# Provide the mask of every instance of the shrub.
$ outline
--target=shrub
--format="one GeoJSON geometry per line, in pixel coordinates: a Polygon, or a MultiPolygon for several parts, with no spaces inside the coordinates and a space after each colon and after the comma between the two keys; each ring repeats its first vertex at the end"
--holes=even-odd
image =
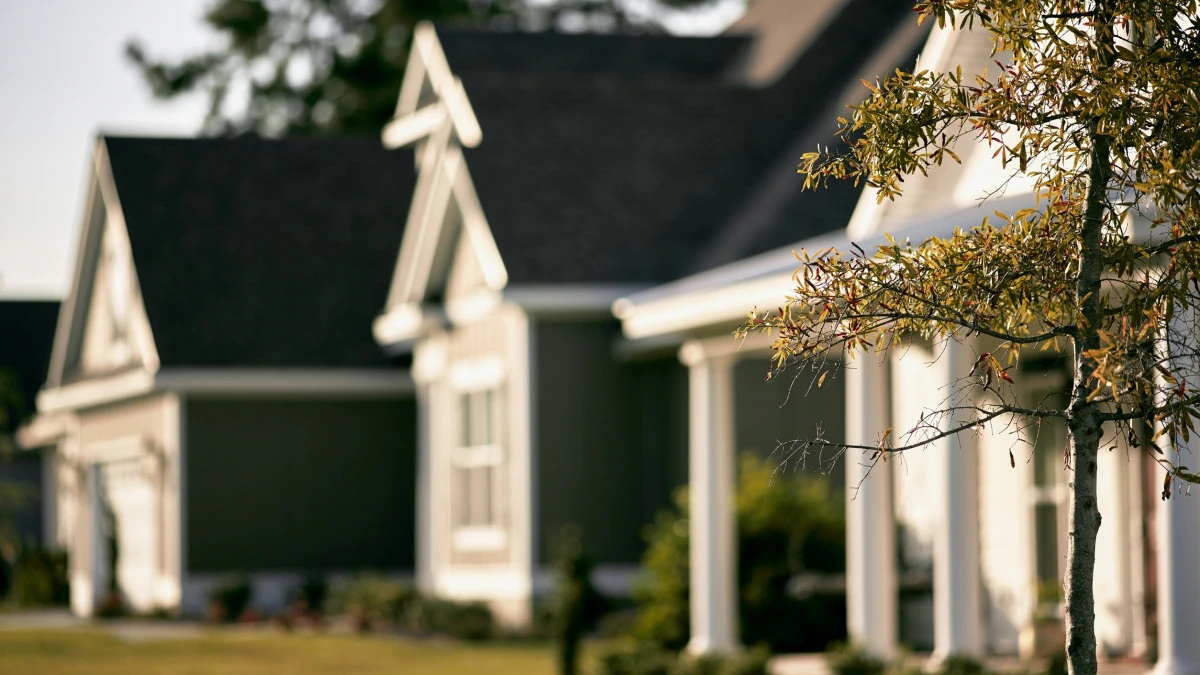
{"type": "MultiPolygon", "coordinates": [[[[741,454],[737,490],[739,609],[741,638],[745,644],[763,642],[776,652],[816,651],[845,636],[845,600],[843,592],[818,591],[798,598],[788,592],[789,582],[800,573],[839,574],[845,567],[843,500],[830,497],[826,484],[808,477],[776,472],[773,464],[750,453],[741,454]]],[[[640,612],[632,632],[634,637],[666,649],[681,649],[689,640],[689,564],[688,501],[686,487],[675,492],[675,509],[660,513],[647,531],[648,548],[643,560],[644,577],[633,589],[640,612]]]]}
{"type": "Polygon", "coordinates": [[[66,550],[45,548],[38,546],[25,546],[13,567],[13,598],[18,605],[29,607],[60,605],[68,605],[70,598],[68,556],[66,550]]]}
{"type": "Polygon", "coordinates": [[[614,646],[602,651],[597,656],[597,666],[596,675],[672,675],[672,667],[678,659],[676,654],[658,647],[641,643],[633,643],[614,646]]]}
{"type": "Polygon", "coordinates": [[[832,675],[883,675],[886,664],[881,660],[872,656],[862,649],[856,646],[848,644],[835,644],[828,649],[826,656],[829,669],[832,675]]]}
{"type": "Polygon", "coordinates": [[[1064,651],[1059,651],[1048,658],[1042,671],[1042,675],[1067,675],[1068,672],[1066,656],[1064,651]]]}
{"type": "Polygon", "coordinates": [[[593,561],[583,550],[581,533],[578,527],[567,527],[560,532],[555,543],[555,586],[553,600],[553,634],[558,645],[559,671],[562,675],[574,675],[577,671],[579,647],[585,633],[595,627],[596,623],[606,608],[603,596],[596,590],[591,579],[593,561]]]}
{"type": "Polygon", "coordinates": [[[596,675],[766,675],[768,671],[769,651],[764,647],[734,654],[708,654],[701,656],[692,656],[641,643],[623,643],[603,651],[598,655],[596,675]]]}
{"type": "Polygon", "coordinates": [[[247,576],[240,574],[236,574],[219,583],[209,591],[208,598],[210,609],[210,618],[219,621],[237,621],[249,605],[252,598],[253,591],[247,576]]]}
{"type": "Polygon", "coordinates": [[[324,611],[326,599],[328,595],[328,585],[324,577],[316,572],[307,576],[301,585],[292,592],[292,601],[294,606],[302,606],[303,612],[319,613],[324,611]]]}
{"type": "Polygon", "coordinates": [[[406,613],[408,608],[414,601],[416,594],[411,588],[399,582],[383,578],[375,574],[368,573],[357,576],[336,586],[331,593],[328,601],[331,611],[348,615],[359,630],[368,630],[381,621],[403,623],[402,618],[406,613]]]}
{"type": "Polygon", "coordinates": [[[480,602],[461,602],[440,598],[417,595],[408,606],[404,622],[409,629],[426,634],[444,635],[466,641],[480,641],[491,637],[494,631],[494,618],[489,606],[480,602]]]}
{"type": "Polygon", "coordinates": [[[958,654],[951,654],[942,660],[938,672],[941,675],[984,675],[987,671],[983,664],[975,659],[969,656],[958,654]]]}

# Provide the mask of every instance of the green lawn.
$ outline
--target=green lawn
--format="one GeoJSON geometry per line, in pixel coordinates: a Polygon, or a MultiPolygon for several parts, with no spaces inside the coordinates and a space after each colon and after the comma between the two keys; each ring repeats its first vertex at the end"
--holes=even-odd
{"type": "Polygon", "coordinates": [[[215,675],[219,674],[276,675],[339,673],[359,675],[393,673],[420,675],[464,674],[515,675],[551,675],[554,671],[552,649],[547,645],[519,645],[487,644],[472,646],[442,642],[411,641],[387,637],[343,635],[287,635],[283,633],[223,631],[206,633],[203,637],[168,639],[128,643],[109,633],[94,629],[0,632],[0,673],[74,675],[133,675],[148,674],[215,675]]]}

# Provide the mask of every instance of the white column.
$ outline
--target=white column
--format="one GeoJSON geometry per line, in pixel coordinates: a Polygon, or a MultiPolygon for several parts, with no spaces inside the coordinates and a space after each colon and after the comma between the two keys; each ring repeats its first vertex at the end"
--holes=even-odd
{"type": "MultiPolygon", "coordinates": [[[[848,633],[851,640],[878,657],[888,658],[894,655],[897,641],[897,609],[895,527],[892,513],[890,464],[876,464],[868,474],[867,457],[862,451],[852,450],[845,454],[847,501],[846,517],[847,555],[847,607],[848,633]]],[[[887,369],[874,354],[865,354],[847,363],[846,378],[846,443],[852,445],[873,445],[889,425],[887,369]]]]}
{"type": "Polygon", "coordinates": [[[690,590],[691,638],[687,650],[698,653],[736,650],[738,646],[735,496],[733,377],[734,355],[707,355],[699,343],[690,343],[681,348],[680,359],[689,369],[689,404],[690,590]]]}
{"type": "MultiPolygon", "coordinates": [[[[970,431],[936,441],[927,451],[934,466],[934,490],[931,498],[935,500],[937,519],[934,542],[934,651],[931,659],[936,663],[948,656],[958,654],[978,657],[982,655],[982,620],[978,526],[978,474],[974,438],[970,431]]],[[[957,394],[958,381],[969,373],[973,360],[967,347],[956,342],[949,342],[931,368],[929,386],[934,401],[946,401],[951,405],[966,405],[970,400],[957,394]]],[[[943,428],[950,428],[970,420],[972,414],[963,412],[950,415],[943,428]]]]}
{"type": "MultiPolygon", "coordinates": [[[[1158,660],[1154,669],[1155,675],[1200,675],[1200,573],[1200,492],[1194,489],[1191,496],[1183,494],[1183,486],[1177,483],[1170,500],[1160,501],[1157,516],[1157,564],[1158,660]]],[[[1195,437],[1181,456],[1170,450],[1166,451],[1168,460],[1194,466],[1200,445],[1195,437]]]]}
{"type": "MultiPolygon", "coordinates": [[[[1170,499],[1159,502],[1156,518],[1157,568],[1158,660],[1154,669],[1155,675],[1200,675],[1200,548],[1200,489],[1193,487],[1190,495],[1186,493],[1186,485],[1176,481],[1170,499]]],[[[1190,441],[1176,450],[1165,435],[1158,442],[1169,462],[1194,469],[1200,456],[1200,440],[1193,434],[1190,441]]],[[[1178,311],[1171,333],[1192,340],[1196,325],[1194,312],[1178,311]]],[[[1196,364],[1172,357],[1171,368],[1177,373],[1184,373],[1189,381],[1196,381],[1196,364]]],[[[1169,387],[1163,382],[1159,388],[1169,387]]],[[[1172,347],[1178,347],[1172,338],[1172,347]]]]}

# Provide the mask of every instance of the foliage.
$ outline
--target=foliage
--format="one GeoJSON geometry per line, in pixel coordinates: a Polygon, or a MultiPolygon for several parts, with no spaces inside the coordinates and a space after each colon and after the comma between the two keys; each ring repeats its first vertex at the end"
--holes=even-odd
{"type": "Polygon", "coordinates": [[[314,572],[307,575],[304,581],[293,591],[293,602],[302,606],[304,611],[320,613],[324,610],[329,589],[328,584],[323,575],[314,572]]]}
{"type": "Polygon", "coordinates": [[[253,590],[249,579],[243,574],[235,574],[220,582],[209,591],[208,598],[215,620],[236,621],[250,605],[253,595],[253,590]]]}
{"type": "Polygon", "coordinates": [[[847,643],[838,643],[830,646],[826,653],[826,659],[829,670],[832,675],[883,675],[886,667],[885,662],[873,656],[860,647],[847,643]]]}
{"type": "Polygon", "coordinates": [[[489,607],[481,602],[463,602],[427,596],[417,596],[414,602],[409,606],[402,625],[418,633],[442,635],[469,642],[484,641],[495,634],[495,619],[489,607]]]}
{"type": "Polygon", "coordinates": [[[349,615],[361,630],[365,631],[381,624],[390,624],[402,630],[417,634],[446,636],[467,641],[485,640],[494,634],[495,624],[492,612],[485,604],[477,602],[463,602],[421,594],[407,584],[366,573],[335,585],[330,593],[329,608],[331,612],[349,615]]]}
{"type": "Polygon", "coordinates": [[[766,675],[769,656],[769,651],[761,647],[742,653],[732,654],[720,654],[716,653],[695,657],[643,643],[633,642],[614,645],[602,651],[597,658],[596,675],[766,675]]]}
{"type": "Polygon", "coordinates": [[[231,134],[251,131],[266,135],[291,134],[377,133],[392,115],[416,23],[425,20],[504,29],[542,30],[553,27],[577,30],[655,30],[655,16],[663,10],[683,10],[712,4],[718,0],[653,0],[639,4],[618,0],[305,0],[275,3],[270,0],[215,0],[203,18],[208,27],[221,38],[222,46],[174,61],[154,59],[139,41],[129,41],[125,51],[156,96],[166,98],[202,91],[210,106],[203,130],[210,134],[231,134]]]}
{"type": "Polygon", "coordinates": [[[65,550],[45,548],[38,546],[24,546],[13,567],[14,580],[12,591],[13,598],[17,605],[25,607],[62,606],[68,604],[70,599],[68,555],[65,550]]]}
{"type": "MultiPolygon", "coordinates": [[[[740,456],[737,492],[737,523],[739,554],[739,614],[743,644],[765,643],[774,651],[813,651],[844,635],[844,595],[820,592],[801,599],[788,591],[790,582],[800,574],[835,574],[844,571],[844,524],[841,499],[829,497],[825,483],[796,474],[778,473],[771,464],[748,452],[740,456]]],[[[648,548],[642,562],[646,574],[633,591],[641,613],[633,629],[634,637],[668,649],[681,649],[689,639],[689,568],[688,501],[686,488],[676,492],[674,511],[660,513],[647,531],[648,548]]]]}
{"type": "Polygon", "coordinates": [[[1071,441],[1066,464],[1073,471],[1066,597],[1068,651],[1072,673],[1096,673],[1093,597],[1094,544],[1099,522],[1095,458],[1106,426],[1137,447],[1142,419],[1155,426],[1153,458],[1164,468],[1164,499],[1175,481],[1200,482],[1200,477],[1176,460],[1178,446],[1190,438],[1200,406],[1195,310],[1200,301],[1200,126],[1200,29],[1193,0],[922,0],[914,6],[919,18],[949,29],[984,31],[993,41],[996,69],[989,73],[898,71],[869,85],[871,96],[840,123],[841,148],[804,154],[799,169],[809,189],[838,178],[864,182],[881,202],[902,196],[905,178],[926,173],[971,146],[990,153],[1010,177],[985,197],[1025,183],[1036,197],[1035,205],[917,245],[892,240],[875,250],[801,252],[794,295],[776,312],[753,311],[741,333],[764,330],[775,334],[773,374],[798,361],[893,350],[917,338],[939,345],[981,336],[999,345],[980,355],[938,409],[926,411],[911,427],[860,445],[837,445],[872,465],[902,451],[994,422],[1030,430],[1047,417],[1065,419],[1071,441]],[[1011,372],[1024,355],[1042,349],[1074,354],[1073,380],[1067,405],[1021,404],[1011,372]]]}
{"type": "Polygon", "coordinates": [[[606,608],[605,600],[592,583],[591,576],[594,566],[593,560],[584,551],[580,529],[575,526],[568,526],[558,533],[554,548],[555,585],[553,602],[554,622],[554,636],[558,645],[559,671],[562,675],[574,675],[577,671],[580,644],[586,632],[594,627],[606,608]]]}

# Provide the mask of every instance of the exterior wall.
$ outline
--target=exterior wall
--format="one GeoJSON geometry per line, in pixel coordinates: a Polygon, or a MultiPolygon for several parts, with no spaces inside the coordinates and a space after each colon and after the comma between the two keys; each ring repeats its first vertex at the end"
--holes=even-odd
{"type": "Polygon", "coordinates": [[[642,530],[658,510],[669,504],[671,489],[687,482],[687,373],[675,357],[653,361],[617,363],[611,353],[620,328],[612,321],[540,321],[536,324],[537,374],[538,463],[536,467],[539,501],[536,532],[537,563],[544,566],[551,560],[553,540],[568,523],[581,527],[585,547],[600,565],[636,565],[643,550],[642,530]]]}
{"type": "Polygon", "coordinates": [[[815,479],[827,482],[831,496],[840,500],[845,484],[843,463],[834,454],[805,446],[803,441],[820,437],[835,441],[843,436],[845,402],[844,377],[839,373],[831,373],[820,388],[816,388],[813,373],[795,373],[765,381],[770,359],[763,357],[747,357],[736,363],[734,375],[734,394],[736,447],[738,451],[751,450],[764,457],[779,461],[787,470],[801,471],[815,479]]]}
{"type": "Polygon", "coordinates": [[[0,458],[0,484],[19,486],[27,493],[26,500],[15,515],[15,528],[17,536],[23,541],[31,541],[37,543],[54,544],[44,538],[45,528],[43,516],[43,504],[47,494],[43,487],[43,463],[40,450],[20,452],[11,458],[0,458]]]}
{"type": "Polygon", "coordinates": [[[232,571],[257,572],[351,570],[356,569],[411,570],[413,565],[415,407],[411,398],[193,398],[186,400],[186,473],[187,571],[197,580],[232,571]]]}

